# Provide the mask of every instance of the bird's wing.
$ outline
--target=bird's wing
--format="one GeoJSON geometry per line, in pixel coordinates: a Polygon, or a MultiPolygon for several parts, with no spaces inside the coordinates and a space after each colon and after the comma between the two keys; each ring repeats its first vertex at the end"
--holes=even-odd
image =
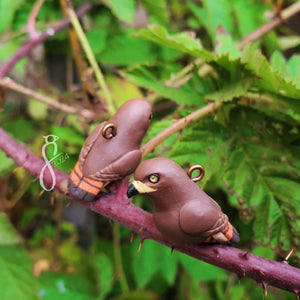
{"type": "Polygon", "coordinates": [[[106,122],[107,121],[103,122],[98,125],[97,126],[87,138],[84,143],[81,150],[79,157],[79,165],[82,170],[83,164],[88,154],[96,141],[101,134],[102,129],[105,123],[108,123],[106,122]]]}
{"type": "Polygon", "coordinates": [[[134,171],[138,165],[141,159],[142,154],[140,150],[138,148],[137,150],[133,150],[128,152],[114,161],[106,167],[92,175],[88,176],[91,177],[91,178],[105,182],[106,181],[113,181],[118,180],[134,172],[134,171]]]}
{"type": "Polygon", "coordinates": [[[188,234],[192,235],[196,235],[209,236],[218,232],[222,230],[226,227],[228,220],[227,216],[222,212],[220,208],[217,204],[210,201],[190,201],[181,208],[179,218],[180,225],[183,231],[188,234]]]}

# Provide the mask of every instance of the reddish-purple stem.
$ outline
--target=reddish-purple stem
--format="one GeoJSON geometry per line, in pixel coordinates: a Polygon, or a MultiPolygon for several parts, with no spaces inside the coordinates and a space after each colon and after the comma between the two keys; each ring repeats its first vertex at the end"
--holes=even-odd
{"type": "Polygon", "coordinates": [[[27,29],[30,39],[34,39],[38,38],[39,34],[39,33],[36,29],[35,24],[36,26],[36,20],[39,12],[44,2],[44,0],[38,0],[34,5],[30,13],[27,23],[27,29]]]}
{"type": "MultiPolygon", "coordinates": [[[[147,239],[152,239],[160,243],[203,261],[235,273],[240,278],[246,277],[254,280],[265,288],[270,285],[299,294],[300,292],[300,269],[291,266],[285,262],[279,262],[260,257],[236,248],[225,245],[204,245],[194,246],[190,245],[180,246],[171,244],[163,238],[154,225],[151,214],[135,206],[127,199],[126,192],[128,181],[128,177],[122,181],[117,183],[116,182],[117,190],[115,194],[103,194],[97,201],[86,203],[80,202],[82,205],[127,227],[140,235],[142,240],[147,239]]],[[[7,134],[4,130],[0,128],[0,148],[19,165],[23,167],[37,178],[45,162],[32,153],[24,146],[20,144],[7,134]]],[[[56,179],[56,189],[63,192],[68,175],[54,168],[56,179]]],[[[45,176],[45,183],[51,185],[53,179],[48,172],[45,176]]]]}
{"type": "MultiPolygon", "coordinates": [[[[7,75],[12,69],[16,63],[27,55],[30,50],[36,46],[36,45],[41,43],[66,27],[70,24],[70,20],[68,19],[64,19],[66,20],[62,20],[60,24],[54,27],[50,28],[49,28],[39,35],[37,37],[36,35],[32,38],[23,43],[23,44],[16,52],[13,56],[4,63],[0,69],[0,78],[2,78],[7,75]]],[[[88,2],[85,2],[76,12],[77,16],[80,17],[86,13],[92,6],[92,4],[88,2]]]]}

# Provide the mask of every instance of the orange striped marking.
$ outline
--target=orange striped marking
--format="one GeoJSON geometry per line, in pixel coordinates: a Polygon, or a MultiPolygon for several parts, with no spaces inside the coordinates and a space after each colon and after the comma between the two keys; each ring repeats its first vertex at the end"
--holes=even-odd
{"type": "Polygon", "coordinates": [[[233,229],[231,223],[228,222],[228,225],[222,232],[229,241],[232,239],[233,235],[233,229]]]}
{"type": "Polygon", "coordinates": [[[85,191],[94,195],[97,195],[100,191],[103,186],[103,182],[99,181],[83,176],[83,174],[79,166],[79,163],[77,162],[72,171],[70,175],[70,178],[75,185],[81,189],[85,191]]]}

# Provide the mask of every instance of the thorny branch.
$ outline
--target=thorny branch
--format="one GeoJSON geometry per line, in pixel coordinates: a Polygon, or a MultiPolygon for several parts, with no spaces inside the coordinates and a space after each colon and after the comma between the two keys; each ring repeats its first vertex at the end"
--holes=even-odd
{"type": "MultiPolygon", "coordinates": [[[[88,208],[129,228],[134,232],[139,234],[142,241],[145,239],[151,239],[201,260],[235,273],[240,278],[246,277],[254,280],[258,283],[262,284],[264,291],[270,285],[292,292],[299,296],[300,292],[300,270],[289,265],[286,260],[282,262],[278,262],[257,256],[239,249],[224,245],[179,246],[171,244],[163,238],[154,225],[151,214],[135,206],[127,200],[126,193],[128,178],[116,183],[117,189],[117,193],[102,194],[97,201],[88,203],[80,203],[88,208]]],[[[45,163],[25,147],[21,145],[0,128],[0,148],[18,164],[36,177],[39,177],[40,172],[45,163]]],[[[70,24],[70,20],[64,20],[58,25],[45,31],[39,35],[34,35],[18,49],[18,50],[0,69],[0,78],[6,76],[18,61],[27,55],[28,52],[36,45],[42,42],[70,24]]],[[[144,156],[151,151],[163,140],[173,133],[184,127],[187,123],[196,119],[203,115],[213,111],[221,103],[208,104],[208,105],[192,114],[187,118],[181,119],[161,133],[143,147],[144,152],[144,156]]],[[[67,193],[67,183],[68,175],[54,168],[56,183],[55,189],[64,194],[67,193]]],[[[276,17],[271,26],[265,25],[271,30],[299,10],[300,1],[291,6],[288,16],[282,11],[280,22],[276,17]]],[[[243,43],[255,40],[261,37],[265,32],[260,28],[260,34],[253,34],[246,37],[239,42],[239,47],[243,47],[243,43]]],[[[84,14],[93,6],[89,3],[85,3],[77,12],[78,17],[84,14]]],[[[51,185],[53,179],[47,171],[44,177],[45,183],[51,185]]]]}
{"type": "MultiPolygon", "coordinates": [[[[269,285],[292,292],[299,296],[300,292],[300,269],[290,266],[287,261],[279,262],[260,257],[236,248],[225,245],[202,245],[196,246],[188,245],[180,246],[171,244],[163,238],[156,228],[151,214],[132,204],[127,198],[126,193],[128,182],[128,177],[120,182],[115,183],[117,190],[115,194],[102,194],[97,201],[79,203],[95,212],[113,220],[139,234],[142,241],[146,239],[152,239],[160,243],[198,259],[235,273],[241,279],[245,277],[250,278],[262,285],[265,291],[269,285]]],[[[4,130],[0,128],[0,148],[18,164],[36,177],[38,177],[41,170],[45,163],[39,158],[32,153],[24,146],[20,144],[7,134],[4,130]]],[[[53,167],[56,179],[56,189],[65,194],[67,193],[66,186],[68,175],[54,168],[53,167]]],[[[53,179],[47,171],[44,177],[45,183],[51,185],[53,179]]],[[[73,201],[76,200],[69,198],[73,201]]]]}

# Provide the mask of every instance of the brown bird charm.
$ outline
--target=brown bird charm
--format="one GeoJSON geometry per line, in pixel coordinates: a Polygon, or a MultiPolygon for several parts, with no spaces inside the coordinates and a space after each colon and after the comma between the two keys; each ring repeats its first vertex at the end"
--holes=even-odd
{"type": "Polygon", "coordinates": [[[150,105],[147,101],[140,99],[133,99],[124,103],[110,120],[102,123],[97,126],[87,138],[81,150],[78,161],[72,171],[68,183],[68,189],[70,194],[79,200],[90,201],[94,200],[103,188],[113,181],[118,180],[132,173],[136,168],[141,160],[142,154],[140,147],[141,142],[150,124],[150,120],[152,115],[150,105]]]}
{"type": "Polygon", "coordinates": [[[155,225],[164,237],[169,241],[180,244],[197,244],[203,242],[216,242],[235,243],[239,242],[239,235],[237,231],[228,220],[228,217],[222,211],[219,205],[200,188],[177,163],[167,158],[158,157],[144,161],[136,169],[133,183],[128,187],[127,194],[129,198],[139,193],[145,193],[152,200],[153,206],[153,217],[155,225]]]}

